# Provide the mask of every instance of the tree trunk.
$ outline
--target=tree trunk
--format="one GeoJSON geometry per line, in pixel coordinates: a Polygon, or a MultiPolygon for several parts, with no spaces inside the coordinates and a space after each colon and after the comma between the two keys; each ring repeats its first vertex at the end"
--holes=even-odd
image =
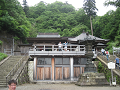
{"type": "Polygon", "coordinates": [[[90,14],[90,18],[91,30],[92,35],[93,37],[93,33],[92,24],[91,16],[90,14]]]}

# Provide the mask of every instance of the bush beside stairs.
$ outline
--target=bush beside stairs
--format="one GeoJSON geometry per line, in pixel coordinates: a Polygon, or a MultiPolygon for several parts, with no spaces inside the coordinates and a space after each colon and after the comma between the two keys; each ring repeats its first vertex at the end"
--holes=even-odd
{"type": "Polygon", "coordinates": [[[5,62],[0,65],[0,87],[2,87],[6,86],[6,77],[13,68],[18,62],[22,57],[23,56],[10,56],[5,62]]]}

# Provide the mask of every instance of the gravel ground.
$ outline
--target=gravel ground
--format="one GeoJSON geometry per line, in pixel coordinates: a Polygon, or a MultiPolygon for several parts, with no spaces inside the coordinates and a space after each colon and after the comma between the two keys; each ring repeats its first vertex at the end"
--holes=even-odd
{"type": "MultiPolygon", "coordinates": [[[[89,86],[91,87],[87,86],[78,86],[74,84],[25,84],[17,86],[16,90],[120,90],[120,86],[110,86],[112,87],[108,86],[89,86]]],[[[8,90],[8,88],[0,88],[0,90],[8,90]]]]}

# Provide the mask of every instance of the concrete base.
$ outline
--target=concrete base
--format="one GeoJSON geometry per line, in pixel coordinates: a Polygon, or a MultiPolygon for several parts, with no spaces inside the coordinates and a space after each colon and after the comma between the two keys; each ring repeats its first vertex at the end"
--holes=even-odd
{"type": "Polygon", "coordinates": [[[107,80],[106,81],[105,77],[103,73],[99,73],[95,72],[97,73],[91,72],[87,73],[84,73],[80,75],[78,80],[76,84],[75,82],[75,85],[84,86],[101,86],[110,85],[109,81],[108,83],[107,80]]]}

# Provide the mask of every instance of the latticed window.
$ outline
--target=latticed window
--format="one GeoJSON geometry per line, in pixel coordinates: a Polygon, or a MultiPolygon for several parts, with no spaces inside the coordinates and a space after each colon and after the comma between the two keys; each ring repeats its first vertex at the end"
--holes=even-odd
{"type": "Polygon", "coordinates": [[[87,58],[74,58],[74,60],[73,64],[76,65],[85,65],[87,61],[87,58]]]}
{"type": "Polygon", "coordinates": [[[51,58],[38,58],[37,63],[37,65],[51,65],[51,58]]]}
{"type": "Polygon", "coordinates": [[[55,64],[58,65],[62,64],[66,65],[70,65],[70,58],[55,58],[55,64]]]}

